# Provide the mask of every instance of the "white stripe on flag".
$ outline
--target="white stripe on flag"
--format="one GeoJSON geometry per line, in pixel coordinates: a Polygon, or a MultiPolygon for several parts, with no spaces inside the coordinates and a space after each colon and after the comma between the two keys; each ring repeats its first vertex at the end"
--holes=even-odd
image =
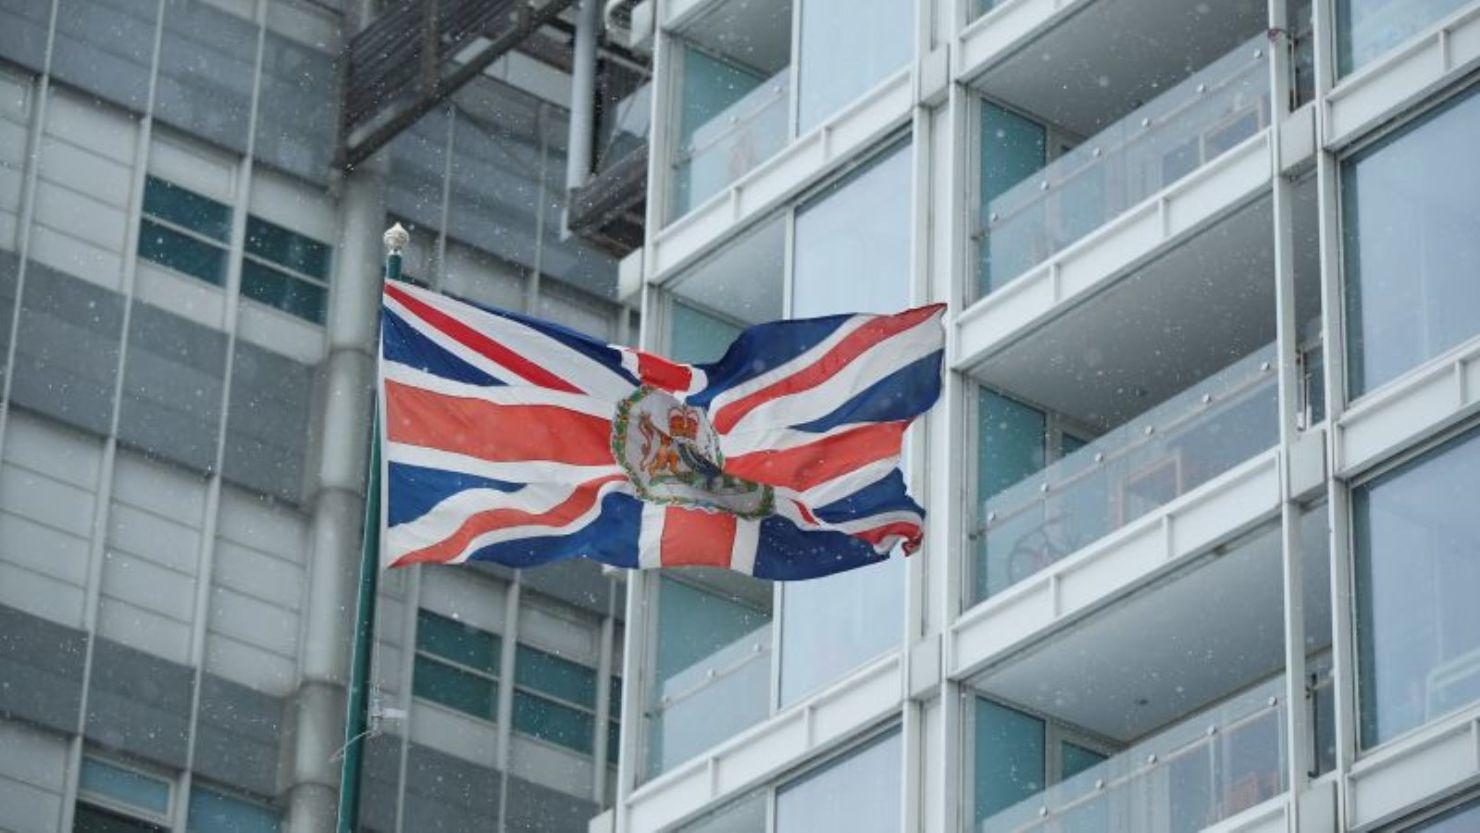
{"type": "Polygon", "coordinates": [[[853,332],[879,316],[871,315],[857,315],[843,323],[825,339],[803,353],[784,363],[717,395],[710,404],[709,410],[712,415],[732,402],[740,400],[814,364],[853,332]]]}
{"type": "Polygon", "coordinates": [[[603,419],[611,419],[615,412],[614,403],[583,394],[576,394],[539,387],[523,385],[483,386],[464,383],[438,376],[397,362],[386,361],[383,370],[385,379],[446,396],[483,401],[495,405],[519,406],[526,405],[544,405],[558,407],[603,419]]]}
{"type": "Polygon", "coordinates": [[[752,575],[756,559],[761,521],[741,518],[737,518],[735,533],[732,545],[730,569],[746,575],[752,575]]]}
{"type": "Polygon", "coordinates": [[[668,507],[662,504],[644,502],[642,506],[641,528],[639,538],[639,567],[643,569],[662,567],[661,552],[661,545],[668,507]]]}
{"type": "Polygon", "coordinates": [[[615,462],[609,465],[586,466],[550,461],[521,461],[495,462],[468,455],[401,443],[387,442],[384,447],[388,463],[402,463],[426,468],[448,470],[515,484],[524,484],[548,482],[572,484],[584,483],[606,475],[624,473],[615,462]]]}

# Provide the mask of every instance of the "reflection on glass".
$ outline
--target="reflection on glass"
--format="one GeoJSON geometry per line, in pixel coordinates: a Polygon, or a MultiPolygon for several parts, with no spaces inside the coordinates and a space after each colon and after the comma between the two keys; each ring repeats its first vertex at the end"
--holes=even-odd
{"type": "Polygon", "coordinates": [[[1007,180],[1018,176],[1035,155],[1036,135],[1024,118],[989,105],[983,115],[981,243],[979,289],[982,294],[995,290],[1075,242],[1119,214],[1256,134],[1269,120],[1266,37],[1260,34],[1009,188],[1007,180]]]}
{"type": "Polygon", "coordinates": [[[787,138],[788,68],[772,75],[712,56],[690,46],[683,51],[678,145],[670,217],[677,217],[729,185],[780,149],[787,138]]]}
{"type": "Polygon", "coordinates": [[[1008,486],[1000,485],[1009,477],[1043,459],[1044,438],[1040,412],[990,392],[984,393],[979,424],[979,494],[983,500],[979,516],[976,600],[1001,592],[1105,535],[1205,483],[1277,443],[1277,380],[1272,368],[1274,349],[1270,344],[1053,463],[1008,486]]]}
{"type": "Polygon", "coordinates": [[[975,830],[981,833],[1061,833],[1068,830],[1113,833],[1192,833],[1285,792],[1285,754],[1281,734],[1285,719],[1282,677],[1276,677],[1162,730],[1108,758],[1072,743],[1061,743],[1061,750],[1075,760],[1061,759],[1061,776],[1044,788],[1044,775],[1048,767],[1042,720],[982,698],[976,698],[975,830]]]}
{"type": "Polygon", "coordinates": [[[1480,699],[1480,618],[1474,603],[1474,588],[1480,587],[1480,520],[1474,511],[1473,496],[1480,482],[1480,433],[1471,432],[1414,461],[1353,490],[1352,515],[1356,562],[1360,740],[1362,747],[1372,747],[1480,699]]]}
{"type": "Polygon", "coordinates": [[[675,361],[690,363],[712,363],[722,357],[735,338],[742,331],[741,327],[716,315],[703,311],[690,304],[675,300],[672,307],[672,322],[668,355],[675,361]]]}
{"type": "Polygon", "coordinates": [[[1475,218],[1480,209],[1480,166],[1451,164],[1473,153],[1476,132],[1480,127],[1480,94],[1470,94],[1342,165],[1341,188],[1343,250],[1346,288],[1349,394],[1354,399],[1480,332],[1480,236],[1475,218]]]}
{"type": "Polygon", "coordinates": [[[651,776],[687,759],[766,717],[770,696],[771,626],[770,584],[737,576],[721,576],[709,571],[688,570],[685,576],[704,576],[705,584],[664,576],[657,581],[658,627],[653,662],[653,685],[649,686],[647,770],[651,776]]]}
{"type": "Polygon", "coordinates": [[[718,811],[697,820],[674,829],[672,833],[767,833],[767,792],[758,792],[731,803],[718,811]]]}
{"type": "MultiPolygon", "coordinates": [[[[826,192],[798,214],[795,232],[792,317],[809,317],[846,312],[894,312],[909,306],[910,153],[907,145],[888,152],[883,159],[826,192]]],[[[903,558],[897,557],[885,563],[782,587],[781,706],[793,703],[898,644],[903,632],[906,567],[903,558]]]]}
{"type": "Polygon", "coordinates": [[[1465,0],[1337,0],[1336,13],[1338,74],[1344,76],[1363,66],[1465,5],[1465,0]]]}
{"type": "Polygon", "coordinates": [[[812,833],[825,830],[849,831],[853,833],[888,833],[899,830],[901,819],[901,795],[903,781],[901,777],[902,747],[900,732],[896,729],[824,767],[778,789],[776,799],[775,833],[812,833]]]}
{"type": "Polygon", "coordinates": [[[1411,829],[1411,833],[1464,833],[1480,828],[1480,802],[1471,801],[1411,829]]]}
{"type": "Polygon", "coordinates": [[[914,3],[907,0],[801,0],[798,70],[798,135],[804,135],[907,64],[913,50],[914,3]]]}

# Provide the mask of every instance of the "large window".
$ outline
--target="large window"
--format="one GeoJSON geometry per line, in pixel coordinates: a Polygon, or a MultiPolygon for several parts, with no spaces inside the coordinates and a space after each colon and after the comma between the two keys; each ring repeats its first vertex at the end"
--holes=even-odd
{"type": "Polygon", "coordinates": [[[1345,272],[1349,395],[1354,398],[1381,385],[1480,332],[1480,166],[1452,164],[1454,160],[1471,157],[1480,123],[1480,94],[1471,93],[1342,164],[1341,182],[1343,260],[1345,272]]]}
{"type": "Polygon", "coordinates": [[[242,295],[311,322],[325,323],[331,248],[325,244],[254,216],[249,216],[247,225],[242,277],[242,295]]]}
{"type": "Polygon", "coordinates": [[[1480,618],[1474,602],[1474,589],[1480,586],[1480,521],[1474,511],[1473,496],[1480,487],[1480,433],[1474,430],[1429,453],[1354,489],[1352,515],[1356,570],[1356,617],[1358,633],[1360,742],[1363,747],[1372,747],[1480,699],[1480,618]]]}
{"type": "Polygon", "coordinates": [[[900,732],[893,730],[851,753],[778,789],[775,802],[775,832],[780,833],[811,833],[824,830],[846,830],[855,833],[889,833],[900,829],[903,780],[901,776],[902,744],[900,732]]]}
{"type": "Polygon", "coordinates": [[[913,51],[914,3],[903,0],[798,0],[800,4],[798,76],[798,135],[805,134],[906,64],[913,51]]]}
{"type": "Polygon", "coordinates": [[[231,207],[154,176],[148,176],[146,180],[137,255],[216,286],[224,286],[231,222],[231,207]]]}
{"type": "Polygon", "coordinates": [[[1414,833],[1465,833],[1480,828],[1480,802],[1472,801],[1450,810],[1408,829],[1414,833]]]}
{"type": "Polygon", "coordinates": [[[497,712],[498,673],[502,640],[498,636],[463,624],[444,616],[421,609],[417,615],[416,656],[414,662],[413,695],[486,720],[494,720],[497,712]]]}
{"type": "MultiPolygon", "coordinates": [[[[906,308],[910,302],[911,154],[907,144],[890,151],[872,165],[831,188],[798,211],[794,239],[791,317],[808,317],[845,312],[891,312],[906,308]]],[[[782,587],[781,648],[781,706],[795,702],[868,660],[898,645],[904,631],[905,563],[901,556],[885,563],[809,581],[792,583],[782,587]]]]}
{"type": "Polygon", "coordinates": [[[594,744],[597,673],[593,669],[524,644],[519,644],[515,661],[515,687],[512,722],[517,731],[584,754],[591,754],[594,744]]]}
{"type": "Polygon", "coordinates": [[[1338,71],[1342,76],[1356,70],[1465,5],[1464,0],[1337,0],[1336,9],[1338,71]]]}

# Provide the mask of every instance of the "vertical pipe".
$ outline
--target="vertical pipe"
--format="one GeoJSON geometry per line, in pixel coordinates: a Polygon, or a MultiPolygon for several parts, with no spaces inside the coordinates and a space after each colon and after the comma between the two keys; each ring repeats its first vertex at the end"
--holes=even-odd
{"type": "Polygon", "coordinates": [[[573,55],[569,132],[567,155],[566,190],[570,191],[585,184],[592,169],[594,138],[594,98],[596,63],[596,43],[599,20],[597,13],[598,0],[582,0],[577,17],[573,55]]]}
{"type": "MultiPolygon", "coordinates": [[[[338,800],[337,833],[352,833],[358,827],[359,787],[365,737],[368,733],[369,712],[370,660],[380,564],[381,477],[378,403],[372,410],[369,435],[370,443],[368,472],[366,478],[361,557],[350,673],[346,699],[345,740],[338,800]]],[[[388,252],[385,262],[384,281],[399,280],[401,272],[402,252],[408,238],[406,231],[397,224],[385,233],[384,239],[388,252]]]]}

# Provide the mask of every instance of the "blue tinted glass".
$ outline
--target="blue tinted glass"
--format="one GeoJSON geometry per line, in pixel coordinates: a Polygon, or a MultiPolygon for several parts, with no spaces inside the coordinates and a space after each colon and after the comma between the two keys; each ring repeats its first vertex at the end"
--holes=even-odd
{"type": "Polygon", "coordinates": [[[613,721],[608,724],[607,756],[609,764],[614,765],[618,763],[620,747],[620,723],[613,721]]]}
{"type": "Polygon", "coordinates": [[[596,686],[596,671],[584,666],[520,643],[516,657],[515,676],[517,684],[590,708],[595,708],[596,686]]]}
{"type": "Polygon", "coordinates": [[[672,309],[672,318],[669,354],[676,361],[695,363],[713,362],[721,358],[741,331],[741,327],[713,316],[675,300],[672,309]]]}
{"type": "Polygon", "coordinates": [[[150,175],[146,180],[143,208],[143,213],[169,222],[223,242],[227,241],[230,235],[231,207],[195,193],[162,179],[150,175]]]}
{"type": "Polygon", "coordinates": [[[139,256],[218,286],[224,286],[227,251],[144,218],[141,222],[138,249],[139,256]]]}
{"type": "Polygon", "coordinates": [[[243,296],[311,322],[321,324],[325,322],[327,291],[324,287],[313,284],[271,267],[249,260],[243,260],[241,292],[243,296]]]}
{"type": "Polygon", "coordinates": [[[986,699],[977,698],[976,703],[975,726],[975,767],[974,771],[975,819],[979,822],[1042,791],[1045,786],[1045,734],[1043,721],[986,699]]]}
{"type": "Polygon", "coordinates": [[[1480,517],[1475,513],[1473,496],[1480,487],[1480,432],[1472,432],[1353,491],[1352,519],[1356,568],[1360,739],[1363,747],[1372,747],[1480,700],[1480,615],[1474,603],[1474,589],[1480,586],[1480,517]]]}
{"type": "Polygon", "coordinates": [[[328,279],[331,250],[329,246],[254,216],[248,216],[245,245],[246,251],[310,276],[324,280],[328,279]]]}
{"type": "Polygon", "coordinates": [[[1342,239],[1350,395],[1354,398],[1437,356],[1480,332],[1480,240],[1473,217],[1480,213],[1480,165],[1453,165],[1454,160],[1471,157],[1480,125],[1480,94],[1472,93],[1341,166],[1342,239]]]}
{"type": "Polygon", "coordinates": [[[493,720],[495,716],[497,693],[497,684],[491,680],[420,655],[414,659],[413,694],[418,697],[433,701],[482,719],[493,720]]]}
{"type": "Polygon", "coordinates": [[[418,650],[435,654],[458,663],[493,674],[498,672],[500,652],[500,640],[498,636],[463,624],[452,619],[424,610],[418,610],[416,640],[418,650]]]}
{"type": "Polygon", "coordinates": [[[591,714],[526,693],[516,691],[514,696],[512,722],[515,729],[525,734],[540,738],[585,754],[590,754],[592,750],[594,725],[594,718],[591,714]]]}
{"type": "Polygon", "coordinates": [[[79,790],[115,800],[126,805],[162,814],[167,813],[169,808],[170,786],[168,782],[121,768],[90,758],[85,758],[82,762],[79,777],[79,790]]]}
{"type": "Polygon", "coordinates": [[[1345,75],[1365,65],[1464,5],[1464,0],[1337,0],[1336,26],[1339,74],[1345,75]]]}
{"type": "Polygon", "coordinates": [[[278,815],[269,808],[196,786],[191,792],[187,830],[191,833],[277,833],[281,827],[278,815]]]}

